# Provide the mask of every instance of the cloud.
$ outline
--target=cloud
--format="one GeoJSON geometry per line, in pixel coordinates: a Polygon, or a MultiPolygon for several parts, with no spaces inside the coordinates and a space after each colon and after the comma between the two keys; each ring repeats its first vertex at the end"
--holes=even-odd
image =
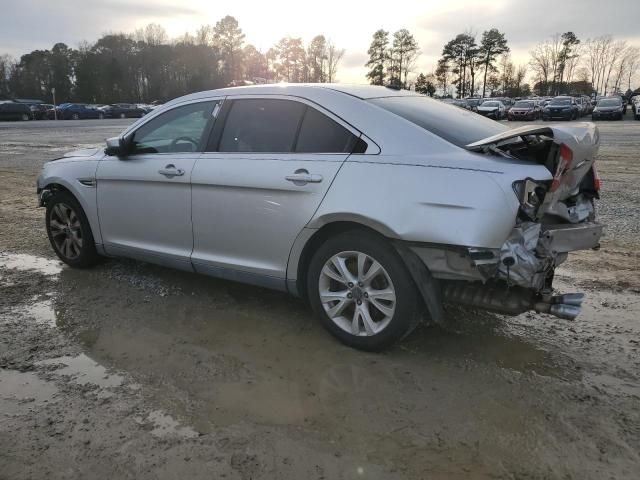
{"type": "Polygon", "coordinates": [[[95,40],[107,31],[131,31],[144,22],[156,21],[162,23],[162,19],[193,16],[197,14],[197,10],[165,0],[156,0],[152,2],[117,0],[67,0],[61,1],[19,0],[3,1],[2,8],[3,27],[0,31],[0,44],[3,50],[15,56],[19,56],[36,48],[50,48],[54,43],[62,42],[75,46],[82,40],[95,40]]]}
{"type": "Polygon", "coordinates": [[[348,68],[361,67],[367,62],[369,58],[366,52],[358,52],[354,51],[352,52],[347,52],[342,59],[340,63],[340,68],[348,68]]]}

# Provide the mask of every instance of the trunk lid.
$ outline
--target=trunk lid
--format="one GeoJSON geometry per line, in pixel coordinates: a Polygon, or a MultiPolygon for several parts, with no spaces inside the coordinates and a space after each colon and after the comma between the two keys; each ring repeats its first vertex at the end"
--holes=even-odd
{"type": "Polygon", "coordinates": [[[581,183],[583,179],[592,169],[599,145],[599,133],[597,127],[591,122],[582,122],[568,125],[557,125],[549,126],[527,125],[512,129],[470,144],[466,146],[468,150],[485,153],[493,153],[512,158],[519,161],[525,160],[545,165],[553,175],[553,182],[545,200],[548,205],[570,197],[579,193],[581,183]],[[544,142],[548,143],[548,151],[539,148],[544,142]],[[535,155],[532,153],[535,147],[539,150],[535,155]]]}

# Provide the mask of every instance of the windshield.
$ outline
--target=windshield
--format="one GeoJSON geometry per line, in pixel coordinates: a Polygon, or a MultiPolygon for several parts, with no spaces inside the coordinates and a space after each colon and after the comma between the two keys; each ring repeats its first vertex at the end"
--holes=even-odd
{"type": "Polygon", "coordinates": [[[604,99],[597,103],[599,107],[611,107],[620,106],[622,102],[620,100],[616,99],[604,99]]]}
{"type": "Polygon", "coordinates": [[[565,98],[555,98],[550,101],[550,105],[571,105],[571,99],[565,98]]]}
{"type": "Polygon", "coordinates": [[[519,101],[515,103],[514,107],[517,108],[533,108],[533,103],[531,102],[519,101]]]}
{"type": "Polygon", "coordinates": [[[438,136],[458,146],[463,147],[469,144],[506,131],[508,127],[467,110],[454,107],[431,99],[424,96],[404,96],[398,97],[373,98],[368,101],[409,121],[438,136]]]}
{"type": "Polygon", "coordinates": [[[498,107],[499,105],[499,103],[495,101],[487,101],[489,102],[484,102],[482,105],[482,107],[498,107]]]}

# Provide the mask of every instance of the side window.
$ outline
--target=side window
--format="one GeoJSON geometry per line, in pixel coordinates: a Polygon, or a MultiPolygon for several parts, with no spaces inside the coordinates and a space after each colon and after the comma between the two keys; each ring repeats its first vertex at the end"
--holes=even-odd
{"type": "Polygon", "coordinates": [[[312,107],[307,107],[300,130],[295,151],[303,153],[351,153],[358,138],[336,122],[312,107]]]}
{"type": "Polygon", "coordinates": [[[285,153],[293,151],[295,139],[306,106],[298,102],[276,99],[241,99],[233,101],[225,122],[218,149],[219,152],[246,152],[285,153]]]}
{"type": "Polygon", "coordinates": [[[207,126],[213,121],[212,112],[215,102],[211,101],[191,104],[174,108],[149,121],[134,132],[133,141],[133,154],[148,153],[162,153],[195,152],[199,151],[203,135],[208,132],[207,126]]]}

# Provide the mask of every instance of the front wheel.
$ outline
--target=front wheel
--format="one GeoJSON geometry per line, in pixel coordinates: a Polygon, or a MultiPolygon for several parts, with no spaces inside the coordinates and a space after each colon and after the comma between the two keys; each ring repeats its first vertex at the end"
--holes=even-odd
{"type": "Polygon", "coordinates": [[[351,347],[368,351],[377,351],[388,347],[408,334],[417,323],[422,312],[420,297],[416,287],[402,260],[389,243],[381,237],[358,231],[352,231],[340,234],[326,241],[312,257],[307,277],[307,291],[312,307],[326,329],[343,343],[351,347]]]}
{"type": "Polygon", "coordinates": [[[95,265],[100,259],[96,251],[94,240],[88,220],[82,208],[76,199],[70,194],[66,192],[56,192],[48,199],[46,209],[46,228],[48,237],[55,252],[62,261],[73,267],[86,268],[95,265]]]}
{"type": "Polygon", "coordinates": [[[80,118],[79,114],[75,113],[72,115],[72,119],[75,120],[79,120],[80,118]]]}

